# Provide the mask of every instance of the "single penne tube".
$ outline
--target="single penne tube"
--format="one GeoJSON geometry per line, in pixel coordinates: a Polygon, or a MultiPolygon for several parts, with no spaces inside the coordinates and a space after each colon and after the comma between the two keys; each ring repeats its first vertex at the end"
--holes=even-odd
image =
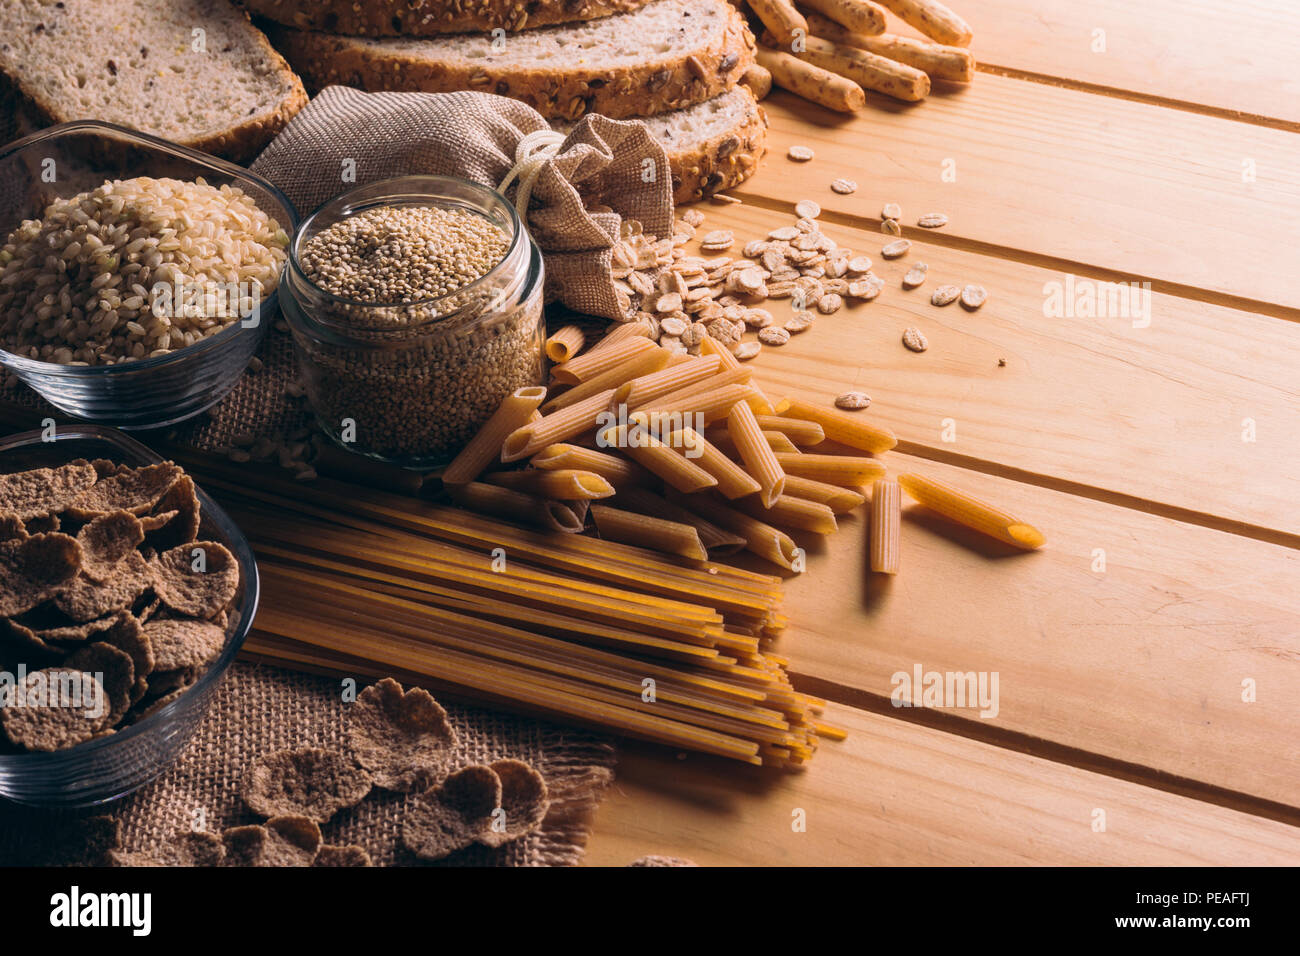
{"type": "Polygon", "coordinates": [[[701,416],[695,421],[702,421],[704,425],[727,418],[732,407],[739,402],[745,402],[752,394],[751,386],[744,384],[731,384],[697,393],[669,403],[666,398],[657,400],[647,407],[639,409],[628,416],[630,422],[646,425],[676,416],[679,422],[693,423],[685,416],[701,416]]]}
{"type": "Polygon", "coordinates": [[[613,496],[616,490],[605,478],[594,473],[575,469],[524,469],[526,470],[494,472],[483,477],[485,482],[542,497],[562,500],[599,499],[613,496]]]}
{"type": "Polygon", "coordinates": [[[561,363],[566,362],[581,351],[585,342],[585,334],[580,326],[572,325],[565,325],[547,338],[545,345],[545,353],[552,362],[561,363]]]}
{"type": "Polygon", "coordinates": [[[800,551],[793,539],[785,532],[708,495],[697,495],[684,499],[680,496],[672,496],[670,500],[716,524],[745,538],[747,550],[788,570],[793,570],[795,561],[800,551]]]}
{"type": "Polygon", "coordinates": [[[756,479],[695,430],[688,427],[674,431],[668,440],[668,445],[717,478],[717,490],[730,500],[761,492],[761,487],[756,479]]]}
{"type": "Polygon", "coordinates": [[[783,494],[769,507],[764,505],[756,498],[749,498],[736,502],[735,506],[749,515],[777,525],[824,534],[834,533],[838,528],[834,512],[825,504],[783,494]]]}
{"type": "Polygon", "coordinates": [[[673,393],[710,377],[718,371],[720,360],[716,355],[697,358],[634,378],[616,389],[614,402],[635,409],[661,396],[673,393]]]}
{"type": "Polygon", "coordinates": [[[606,390],[533,422],[521,426],[507,436],[501,448],[501,461],[506,462],[517,461],[532,455],[549,445],[567,440],[596,426],[600,415],[608,410],[614,394],[613,388],[606,390]]]}
{"type": "Polygon", "coordinates": [[[721,361],[721,367],[726,370],[736,370],[742,367],[740,362],[726,346],[710,336],[706,336],[700,344],[700,351],[702,355],[717,355],[721,361]]]}
{"type": "Polygon", "coordinates": [[[776,404],[776,415],[815,422],[822,427],[825,438],[843,445],[877,454],[890,450],[897,445],[897,438],[891,430],[880,426],[873,426],[862,420],[839,411],[801,400],[786,398],[776,404]]]}
{"type": "Polygon", "coordinates": [[[821,36],[813,19],[829,20],[844,29],[858,34],[869,35],[882,34],[886,28],[886,14],[883,8],[870,0],[799,0],[800,5],[805,8],[804,12],[809,29],[814,35],[821,36]]]}
{"type": "Polygon", "coordinates": [[[671,355],[666,349],[658,348],[643,351],[621,363],[579,384],[574,385],[550,399],[541,407],[545,415],[564,408],[608,389],[617,389],[628,381],[664,368],[669,362],[671,355]]]}
{"type": "Polygon", "coordinates": [[[644,337],[631,335],[603,347],[599,345],[552,369],[552,375],[555,381],[562,384],[575,384],[586,381],[622,363],[641,352],[658,348],[657,344],[644,337]]]}
{"type": "Polygon", "coordinates": [[[639,487],[618,490],[615,501],[627,508],[641,513],[694,527],[701,541],[711,557],[728,556],[744,549],[746,542],[744,538],[717,525],[660,496],[639,487]]]}
{"type": "Polygon", "coordinates": [[[811,102],[837,112],[848,113],[856,112],[865,106],[866,100],[862,87],[853,81],[780,50],[761,48],[756,53],[758,63],[769,71],[775,85],[811,102]]]}
{"type": "Polygon", "coordinates": [[[746,367],[718,371],[704,378],[663,394],[640,406],[654,408],[671,407],[701,394],[729,385],[750,383],[754,369],[746,367]]]}
{"type": "Polygon", "coordinates": [[[743,402],[738,402],[731,410],[727,419],[728,431],[748,472],[756,479],[760,486],[760,499],[765,507],[770,507],[781,496],[784,485],[784,472],[774,451],[759,426],[751,408],[743,402]]]}
{"type": "Polygon", "coordinates": [[[773,415],[775,412],[773,405],[757,383],[750,382],[751,388],[751,393],[746,400],[755,413],[755,415],[773,415]]]}
{"type": "Polygon", "coordinates": [[[787,44],[801,37],[806,37],[808,32],[807,25],[803,17],[796,9],[792,0],[748,0],[749,7],[764,25],[780,41],[787,44]]]}
{"type": "Polygon", "coordinates": [[[847,30],[829,18],[814,13],[807,16],[812,35],[894,60],[923,71],[933,80],[968,83],[973,80],[976,64],[974,56],[969,49],[935,43],[894,34],[883,33],[873,36],[847,30]]]}
{"type": "Polygon", "coordinates": [[[852,489],[791,474],[787,471],[784,496],[791,496],[827,505],[836,515],[851,512],[864,504],[867,497],[852,489]]]}
{"type": "Polygon", "coordinates": [[[1037,549],[1045,543],[1045,538],[1039,530],[1005,512],[943,482],[910,473],[898,475],[897,482],[909,496],[924,506],[958,523],[981,532],[1009,544],[1028,550],[1037,549]]]}
{"type": "Polygon", "coordinates": [[[499,459],[505,440],[511,433],[528,424],[547,393],[542,386],[530,386],[515,390],[507,397],[484,425],[441,474],[444,485],[464,484],[475,480],[488,465],[499,459]]]}
{"type": "Polygon", "coordinates": [[[866,51],[810,35],[804,42],[804,50],[798,54],[801,59],[849,79],[863,87],[911,103],[923,99],[930,93],[930,79],[921,70],[866,51]]]}
{"type": "Polygon", "coordinates": [[[810,446],[818,444],[825,440],[824,428],[816,422],[792,417],[775,415],[757,415],[759,426],[766,431],[782,432],[793,444],[800,446],[810,446]]]}
{"type": "Polygon", "coordinates": [[[639,464],[659,477],[669,486],[688,494],[716,486],[718,482],[715,477],[642,428],[634,426],[620,425],[608,429],[602,433],[600,441],[606,447],[617,447],[639,464]]]}
{"type": "Polygon", "coordinates": [[[575,469],[594,473],[604,478],[620,492],[629,485],[643,485],[651,483],[653,477],[644,469],[623,457],[609,454],[598,450],[565,443],[558,443],[546,447],[530,459],[531,467],[548,470],[575,469]]]}
{"type": "Polygon", "coordinates": [[[899,570],[901,497],[900,487],[897,481],[879,478],[872,486],[870,538],[869,545],[869,558],[871,570],[879,573],[896,574],[899,570]]]}
{"type": "Polygon", "coordinates": [[[763,429],[762,433],[770,448],[775,452],[796,454],[801,453],[800,449],[781,431],[763,429]]]}
{"type": "Polygon", "coordinates": [[[602,538],[702,561],[708,559],[708,554],[696,530],[693,526],[603,505],[593,505],[590,510],[597,530],[602,538]]]}
{"type": "Polygon", "coordinates": [[[640,320],[635,320],[618,325],[606,333],[590,350],[593,351],[610,346],[627,338],[643,337],[648,339],[652,330],[647,322],[640,320]]]}
{"type": "Polygon", "coordinates": [[[961,47],[969,46],[973,37],[971,28],[959,15],[937,0],[880,0],[881,4],[909,25],[938,43],[961,47]]]}
{"type": "Polygon", "coordinates": [[[547,516],[547,504],[541,499],[527,493],[497,485],[480,482],[471,482],[447,487],[449,494],[456,504],[470,511],[532,526],[553,527],[547,516]]]}
{"type": "Polygon", "coordinates": [[[579,499],[566,501],[549,499],[544,501],[544,519],[546,526],[552,530],[568,533],[580,533],[585,529],[586,519],[590,506],[590,499],[579,499]]]}
{"type": "Polygon", "coordinates": [[[868,487],[877,479],[884,476],[886,469],[882,463],[874,459],[862,457],[814,454],[790,454],[776,453],[776,459],[786,473],[823,482],[852,488],[868,487]]]}

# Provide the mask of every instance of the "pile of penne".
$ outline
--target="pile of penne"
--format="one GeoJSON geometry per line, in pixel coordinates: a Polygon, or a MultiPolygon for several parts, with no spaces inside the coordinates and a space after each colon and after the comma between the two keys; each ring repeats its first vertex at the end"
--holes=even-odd
{"type": "Polygon", "coordinates": [[[754,26],[762,44],[755,63],[745,74],[745,83],[761,97],[773,84],[830,109],[848,113],[866,106],[864,90],[872,90],[905,101],[919,101],[929,94],[932,80],[966,83],[972,80],[976,62],[968,49],[973,33],[963,19],[938,0],[818,0],[746,0],[759,23],[754,26]],[[930,39],[926,41],[886,32],[886,9],[930,39]]]}
{"type": "Polygon", "coordinates": [[[583,533],[591,522],[600,537],[694,560],[722,557],[745,549],[789,571],[803,570],[802,553],[789,532],[836,532],[838,516],[863,506],[871,489],[871,566],[876,572],[898,572],[901,492],[949,518],[1023,549],[1040,547],[1044,537],[1032,526],[935,480],[909,473],[887,480],[885,465],[876,457],[898,444],[894,433],[854,415],[793,398],[772,403],[726,347],[706,337],[697,356],[675,352],[650,342],[642,322],[618,327],[585,352],[583,332],[576,325],[561,328],[547,341],[547,354],[556,362],[550,387],[521,388],[511,395],[441,476],[446,492],[463,508],[564,532],[583,533]]]}

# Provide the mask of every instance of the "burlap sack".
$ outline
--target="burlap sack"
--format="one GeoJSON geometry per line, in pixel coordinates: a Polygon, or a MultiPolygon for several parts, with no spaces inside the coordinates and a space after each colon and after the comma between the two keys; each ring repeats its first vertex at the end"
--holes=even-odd
{"type": "MultiPolygon", "coordinates": [[[[516,149],[524,135],[550,128],[538,113],[522,102],[476,91],[441,94],[394,92],[372,93],[336,86],[325,89],[308,104],[252,164],[251,169],[281,188],[304,218],[323,203],[356,186],[396,176],[415,174],[453,175],[496,188],[516,165],[516,149]]],[[[592,115],[583,118],[566,136],[557,154],[542,165],[531,194],[527,219],[532,236],[545,255],[547,301],[559,301],[576,311],[613,319],[624,319],[610,276],[612,248],[619,236],[621,218],[636,219],[653,235],[670,235],[673,221],[671,178],[664,149],[641,124],[592,115]],[[588,204],[607,204],[614,212],[588,212],[588,204]]]]}
{"type": "MultiPolygon", "coordinates": [[[[182,756],[161,778],[120,802],[84,811],[55,813],[0,804],[0,865],[75,865],[87,863],[84,820],[106,813],[119,819],[124,848],[146,853],[180,829],[201,828],[217,832],[226,827],[262,821],[241,804],[240,785],[253,760],[280,749],[310,746],[343,749],[345,709],[338,680],[237,662],[220,684],[208,714],[182,756]]],[[[553,805],[540,830],[495,850],[476,846],[459,852],[437,865],[539,866],[575,864],[581,857],[592,809],[612,775],[613,747],[598,737],[546,723],[447,704],[446,708],[459,740],[454,759],[455,767],[507,758],[521,759],[535,766],[547,780],[553,805]]],[[[365,846],[377,865],[423,865],[399,844],[408,797],[375,791],[356,808],[342,812],[321,827],[326,843],[365,846]]]]}

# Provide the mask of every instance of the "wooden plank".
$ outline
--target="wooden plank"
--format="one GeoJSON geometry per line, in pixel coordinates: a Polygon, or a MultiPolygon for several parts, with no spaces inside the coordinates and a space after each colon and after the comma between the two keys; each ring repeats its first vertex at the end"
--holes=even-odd
{"type": "MultiPolygon", "coordinates": [[[[962,0],[958,8],[976,32],[972,49],[982,64],[1183,103],[1300,128],[1300,74],[1294,65],[1295,37],[1300,34],[1300,6],[1280,0],[1102,0],[962,0]]],[[[905,24],[891,18],[891,29],[912,34],[905,24]]]]}
{"type": "MultiPolygon", "coordinates": [[[[1295,372],[1296,324],[1225,307],[1154,293],[1149,327],[1134,328],[1134,320],[1044,317],[1045,283],[1066,281],[1062,273],[1017,262],[919,242],[905,258],[890,262],[877,255],[887,237],[827,221],[823,230],[842,245],[870,255],[887,288],[876,300],[818,318],[813,328],[782,348],[766,348],[754,363],[760,380],[773,396],[789,393],[823,403],[851,387],[864,390],[874,398],[867,415],[920,445],[1267,528],[1300,537],[1300,377],[1295,372]],[[942,283],[984,284],[991,298],[979,312],[931,306],[928,293],[942,283]],[[930,264],[926,286],[907,292],[899,283],[909,264],[920,260],[930,264]],[[921,356],[904,349],[900,332],[911,325],[922,330],[931,345],[921,356]],[[1252,427],[1255,441],[1243,441],[1244,430],[1252,427]]],[[[746,240],[792,221],[792,212],[745,206],[702,205],[707,229],[729,228],[739,237],[733,256],[746,240]]],[[[789,300],[766,303],[778,318],[790,315],[789,300]]]]}
{"type": "Polygon", "coordinates": [[[1300,829],[1277,822],[847,707],[831,707],[829,716],[851,731],[845,743],[824,745],[805,774],[764,775],[695,756],[680,761],[662,751],[631,744],[621,755],[615,783],[599,808],[585,858],[586,865],[622,866],[645,854],[684,856],[702,865],[1294,865],[1300,861],[1300,829]],[[806,811],[806,832],[792,830],[793,810],[806,811]],[[1105,832],[1092,829],[1096,810],[1104,811],[1105,832]]]}
{"type": "Polygon", "coordinates": [[[759,173],[733,192],[783,203],[804,197],[875,227],[884,201],[901,202],[908,236],[924,231],[911,226],[923,211],[942,211],[952,218],[937,241],[978,243],[1040,263],[1081,263],[1112,271],[1117,278],[1149,280],[1257,301],[1297,318],[1291,270],[1281,266],[1286,252],[1300,246],[1300,181],[1293,172],[1300,134],[992,75],[982,75],[968,90],[933,97],[913,107],[885,103],[845,119],[778,90],[764,102],[771,121],[769,152],[759,173]],[[812,162],[797,165],[785,157],[791,144],[810,145],[818,154],[812,162]],[[838,198],[828,185],[839,176],[855,180],[862,187],[852,195],[838,198]],[[1254,181],[1242,181],[1245,161],[1253,164],[1254,181]]]}
{"type": "Polygon", "coordinates": [[[901,573],[891,581],[867,572],[865,520],[842,519],[839,533],[824,539],[798,536],[810,552],[807,572],[787,582],[785,606],[792,625],[780,645],[795,672],[889,702],[896,674],[923,671],[998,673],[997,716],[982,717],[978,708],[946,709],[948,715],[1288,805],[1300,802],[1300,701],[1293,692],[1300,684],[1300,552],[1020,483],[891,453],[885,457],[892,473],[912,470],[951,482],[1033,523],[1048,537],[1045,549],[1027,555],[908,506],[904,514],[901,573]],[[1246,681],[1252,682],[1256,701],[1243,700],[1246,681]]]}

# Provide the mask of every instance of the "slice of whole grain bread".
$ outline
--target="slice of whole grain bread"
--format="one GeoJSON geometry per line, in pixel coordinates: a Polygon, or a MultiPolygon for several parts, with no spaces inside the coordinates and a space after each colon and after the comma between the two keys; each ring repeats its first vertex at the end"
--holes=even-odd
{"type": "Polygon", "coordinates": [[[3,0],[0,4],[0,70],[45,123],[94,118],[148,132],[171,141],[238,160],[254,156],[307,101],[302,84],[245,13],[226,0],[3,0]]]}
{"type": "Polygon", "coordinates": [[[591,111],[615,118],[648,116],[701,103],[732,88],[753,59],[754,39],[740,14],[723,0],[656,0],[632,12],[581,23],[529,30],[494,40],[490,33],[429,38],[383,38],[346,37],[269,27],[272,40],[313,90],[332,84],[355,86],[368,91],[483,91],[521,99],[547,118],[577,119],[591,111]]]}
{"type": "Polygon", "coordinates": [[[295,28],[334,34],[372,36],[421,36],[489,31],[498,28],[515,31],[563,23],[583,21],[635,10],[651,0],[365,0],[318,0],[305,4],[300,0],[240,0],[252,14],[295,28]]]}

